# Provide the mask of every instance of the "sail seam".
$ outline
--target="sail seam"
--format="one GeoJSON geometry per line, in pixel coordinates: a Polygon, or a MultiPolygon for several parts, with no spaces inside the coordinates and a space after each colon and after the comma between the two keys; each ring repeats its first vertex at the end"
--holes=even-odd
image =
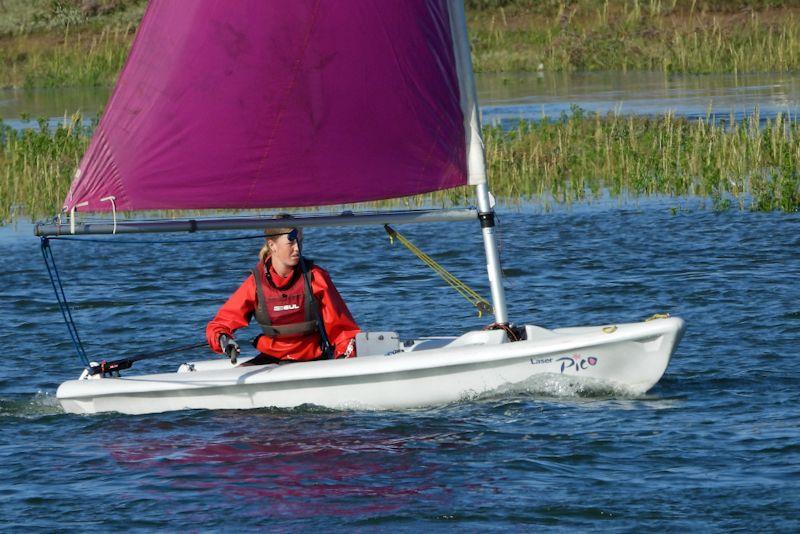
{"type": "MultiPolygon", "coordinates": [[[[425,182],[424,177],[429,163],[433,155],[434,149],[436,145],[436,140],[439,140],[439,135],[442,129],[441,122],[437,123],[436,133],[433,138],[434,140],[430,145],[425,160],[422,165],[418,174],[418,184],[424,184],[425,182]]],[[[444,176],[440,176],[440,180],[444,180],[444,176]]],[[[437,188],[441,186],[441,181],[437,187],[437,188]]],[[[418,185],[414,188],[418,188],[421,186],[418,185]]]]}
{"type": "Polygon", "coordinates": [[[109,165],[111,168],[111,177],[112,181],[116,186],[116,190],[109,191],[108,194],[102,196],[107,196],[111,195],[115,196],[120,206],[123,206],[126,202],[126,193],[123,180],[119,171],[114,153],[103,128],[100,132],[100,138],[99,140],[104,146],[108,152],[109,156],[109,165]]]}
{"type": "Polygon", "coordinates": [[[281,100],[279,109],[277,113],[273,127],[261,157],[256,171],[253,175],[250,187],[248,191],[248,201],[252,199],[254,191],[265,163],[269,156],[278,130],[281,126],[283,117],[287,106],[286,102],[297,83],[298,74],[302,66],[304,58],[308,49],[313,31],[317,23],[321,0],[317,0],[313,8],[310,21],[303,45],[294,63],[291,80],[281,100]]]}

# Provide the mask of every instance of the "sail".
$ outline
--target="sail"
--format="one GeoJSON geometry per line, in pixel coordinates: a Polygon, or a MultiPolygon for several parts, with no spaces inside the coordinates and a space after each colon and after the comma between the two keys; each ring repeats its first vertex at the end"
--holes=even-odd
{"type": "Polygon", "coordinates": [[[151,0],[137,33],[130,55],[73,181],[64,204],[65,210],[101,211],[120,210],[293,207],[339,204],[407,196],[484,181],[474,88],[461,0],[197,0],[190,2],[151,0]],[[477,149],[480,165],[470,165],[477,149]]]}

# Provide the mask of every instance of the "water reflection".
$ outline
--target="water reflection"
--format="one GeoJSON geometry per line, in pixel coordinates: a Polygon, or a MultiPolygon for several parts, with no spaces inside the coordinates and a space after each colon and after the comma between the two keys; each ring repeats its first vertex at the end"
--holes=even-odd
{"type": "Polygon", "coordinates": [[[372,416],[330,414],[258,410],[250,412],[222,412],[179,414],[144,418],[130,422],[124,430],[98,430],[98,441],[117,467],[131,473],[147,473],[147,481],[139,490],[146,491],[148,486],[168,485],[171,493],[202,493],[209,490],[222,493],[245,503],[267,504],[271,515],[296,519],[323,516],[360,516],[397,512],[423,499],[442,505],[448,503],[450,492],[433,483],[436,472],[419,455],[453,437],[439,434],[420,435],[410,426],[351,429],[352,419],[374,424],[372,416]],[[302,420],[324,431],[323,435],[303,429],[302,420]],[[204,427],[217,430],[206,436],[197,436],[198,429],[204,427]],[[124,437],[133,430],[140,436],[134,443],[124,437]]]}
{"type": "Polygon", "coordinates": [[[603,114],[610,112],[637,115],[655,115],[670,112],[680,116],[695,118],[710,116],[717,120],[741,120],[751,115],[758,109],[761,119],[772,118],[781,112],[797,116],[800,111],[800,83],[796,76],[778,73],[693,75],[650,72],[604,73],[543,73],[487,74],[478,77],[477,83],[484,123],[506,123],[524,119],[558,118],[562,113],[570,113],[572,106],[603,114]]]}
{"type": "MultiPolygon", "coordinates": [[[[796,76],[779,73],[694,75],[647,72],[541,73],[490,73],[477,75],[477,85],[484,123],[514,122],[521,119],[539,120],[543,117],[556,118],[576,106],[589,111],[601,113],[616,111],[624,114],[651,115],[673,112],[677,115],[693,118],[710,115],[718,120],[743,119],[758,109],[761,118],[771,118],[780,113],[788,113],[795,117],[800,111],[800,82],[796,76]]],[[[0,90],[0,116],[15,127],[31,127],[37,124],[33,121],[20,121],[23,114],[33,118],[48,117],[56,121],[79,110],[87,118],[96,117],[110,95],[110,88],[103,87],[27,90],[0,90]]]]}

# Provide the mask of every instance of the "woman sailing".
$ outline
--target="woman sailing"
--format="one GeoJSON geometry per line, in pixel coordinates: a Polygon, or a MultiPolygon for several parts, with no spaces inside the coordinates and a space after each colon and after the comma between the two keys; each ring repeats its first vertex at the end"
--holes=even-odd
{"type": "Polygon", "coordinates": [[[206,330],[207,341],[214,352],[235,356],[240,349],[232,334],[237,330],[248,325],[253,316],[264,331],[252,342],[260,354],[246,365],[255,365],[285,361],[302,361],[355,356],[355,336],[360,331],[326,270],[301,257],[302,232],[295,227],[265,229],[265,243],[259,254],[259,262],[248,277],[220,309],[213,320],[208,323],[206,330]]]}

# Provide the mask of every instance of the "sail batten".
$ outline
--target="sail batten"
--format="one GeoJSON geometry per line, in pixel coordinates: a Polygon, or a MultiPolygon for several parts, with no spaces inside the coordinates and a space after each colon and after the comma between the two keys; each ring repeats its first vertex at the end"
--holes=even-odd
{"type": "Polygon", "coordinates": [[[240,0],[236,2],[151,0],[126,64],[64,204],[66,211],[87,201],[84,211],[110,211],[111,205],[100,199],[114,195],[117,210],[206,209],[247,209],[333,205],[409,196],[475,183],[468,173],[469,108],[463,105],[473,73],[464,71],[464,28],[454,32],[453,24],[460,24],[453,0],[292,0],[240,0]]]}

